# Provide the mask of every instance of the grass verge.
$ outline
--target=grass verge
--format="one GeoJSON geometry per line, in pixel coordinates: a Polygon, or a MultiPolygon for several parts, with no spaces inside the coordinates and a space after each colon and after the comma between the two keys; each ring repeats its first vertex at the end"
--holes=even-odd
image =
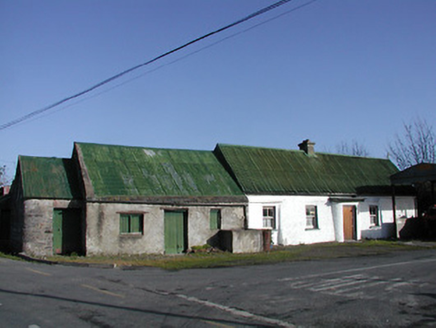
{"type": "Polygon", "coordinates": [[[23,259],[18,256],[13,255],[11,254],[0,252],[0,258],[4,258],[13,260],[24,261],[24,259],[23,259]]]}
{"type": "Polygon", "coordinates": [[[194,253],[173,256],[169,255],[151,255],[147,254],[139,255],[97,256],[89,256],[85,257],[75,256],[61,256],[45,257],[44,260],[60,263],[76,263],[90,265],[105,265],[117,267],[136,267],[140,266],[155,267],[170,270],[177,270],[197,268],[209,268],[226,267],[250,265],[256,265],[308,260],[327,259],[346,257],[366,256],[386,254],[399,251],[405,251],[427,248],[436,248],[436,243],[428,245],[390,241],[366,241],[347,243],[329,243],[280,247],[275,247],[270,252],[235,254],[226,252],[194,253]]]}

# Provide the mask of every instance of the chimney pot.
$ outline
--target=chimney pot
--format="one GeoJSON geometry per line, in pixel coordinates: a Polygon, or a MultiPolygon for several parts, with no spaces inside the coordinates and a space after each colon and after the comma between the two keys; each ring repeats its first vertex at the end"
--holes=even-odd
{"type": "Polygon", "coordinates": [[[307,139],[298,145],[300,150],[302,150],[308,155],[314,155],[315,153],[314,147],[315,143],[310,141],[311,140],[307,139]]]}

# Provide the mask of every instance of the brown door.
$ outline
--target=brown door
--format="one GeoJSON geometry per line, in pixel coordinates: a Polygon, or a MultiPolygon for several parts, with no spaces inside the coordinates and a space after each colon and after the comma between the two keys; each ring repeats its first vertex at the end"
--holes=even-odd
{"type": "Polygon", "coordinates": [[[344,239],[347,240],[355,240],[356,238],[356,213],[355,206],[343,206],[343,219],[344,239]]]}

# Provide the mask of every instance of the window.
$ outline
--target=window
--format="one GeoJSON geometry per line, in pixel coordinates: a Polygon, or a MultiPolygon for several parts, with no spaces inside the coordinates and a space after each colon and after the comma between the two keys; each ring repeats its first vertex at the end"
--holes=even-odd
{"type": "Polygon", "coordinates": [[[370,225],[373,226],[379,226],[379,215],[378,206],[376,205],[370,205],[369,207],[370,221],[370,225]]]}
{"type": "Polygon", "coordinates": [[[275,212],[276,214],[275,207],[273,206],[265,206],[267,207],[263,207],[263,227],[266,228],[275,229],[276,227],[276,221],[275,212]]]}
{"type": "Polygon", "coordinates": [[[306,208],[306,229],[317,229],[318,227],[318,221],[317,210],[317,206],[311,205],[307,205],[306,208]]]}
{"type": "Polygon", "coordinates": [[[120,214],[120,234],[142,234],[143,232],[143,214],[120,214]]]}
{"type": "Polygon", "coordinates": [[[221,229],[221,210],[219,209],[211,209],[210,212],[210,229],[213,230],[217,229],[221,229]]]}

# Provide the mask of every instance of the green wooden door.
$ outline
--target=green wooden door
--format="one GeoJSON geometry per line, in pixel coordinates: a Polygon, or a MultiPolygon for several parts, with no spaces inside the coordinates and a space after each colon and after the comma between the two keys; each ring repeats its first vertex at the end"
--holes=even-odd
{"type": "Polygon", "coordinates": [[[53,253],[56,254],[62,254],[62,210],[56,209],[55,208],[53,215],[53,253]]]}
{"type": "Polygon", "coordinates": [[[73,253],[81,254],[83,250],[82,247],[82,229],[81,211],[78,209],[55,209],[53,215],[53,252],[56,254],[69,254],[73,253]]]}
{"type": "Polygon", "coordinates": [[[177,254],[182,253],[186,251],[187,245],[187,228],[186,211],[165,211],[164,220],[164,227],[165,249],[165,253],[170,254],[177,254]]]}

